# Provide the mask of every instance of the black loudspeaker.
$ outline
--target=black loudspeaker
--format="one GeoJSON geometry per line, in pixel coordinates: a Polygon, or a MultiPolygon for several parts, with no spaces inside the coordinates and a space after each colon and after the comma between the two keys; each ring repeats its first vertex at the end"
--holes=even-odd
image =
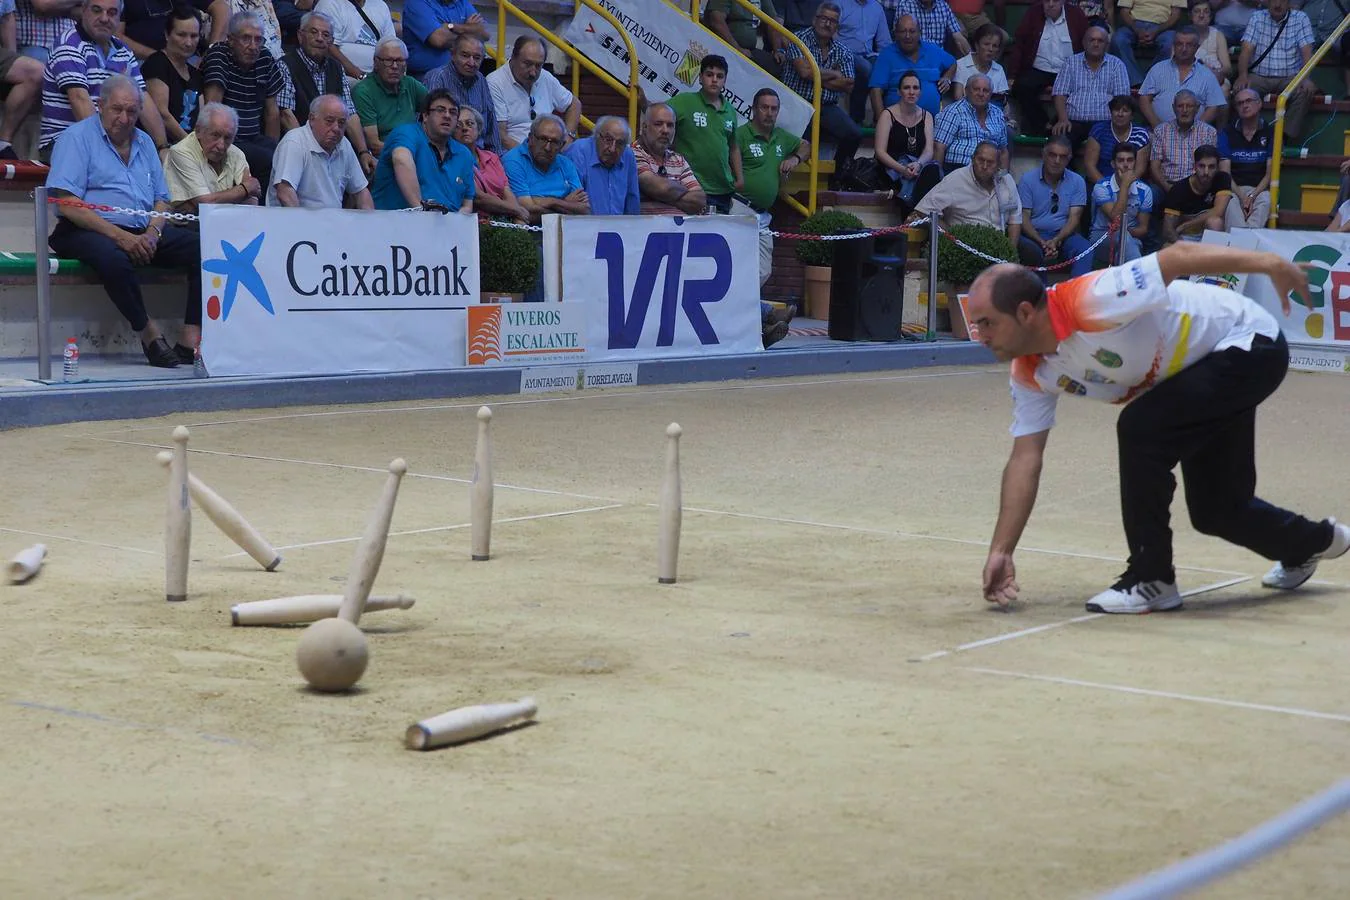
{"type": "Polygon", "coordinates": [[[836,242],[832,272],[828,332],[829,339],[841,341],[900,341],[903,312],[903,287],[906,244],[902,236],[888,239],[885,247],[879,247],[876,237],[870,235],[866,238],[836,242]]]}

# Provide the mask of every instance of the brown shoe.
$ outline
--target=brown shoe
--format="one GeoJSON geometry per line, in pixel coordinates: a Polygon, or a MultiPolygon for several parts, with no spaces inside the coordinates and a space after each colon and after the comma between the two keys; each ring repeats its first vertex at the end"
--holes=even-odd
{"type": "Polygon", "coordinates": [[[781,321],[773,324],[764,329],[762,337],[764,349],[767,349],[783,339],[789,334],[789,328],[787,322],[781,321]]]}

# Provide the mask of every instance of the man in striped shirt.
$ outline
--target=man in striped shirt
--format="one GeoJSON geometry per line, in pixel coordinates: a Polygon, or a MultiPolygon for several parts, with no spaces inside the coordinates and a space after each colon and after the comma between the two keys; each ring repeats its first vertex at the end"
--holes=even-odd
{"type": "MultiPolygon", "coordinates": [[[[120,11],[120,0],[87,0],[81,10],[81,17],[75,28],[67,32],[53,50],[44,73],[42,97],[43,110],[39,146],[39,158],[49,162],[54,142],[70,125],[95,114],[100,87],[107,78],[114,74],[126,75],[144,92],[145,86],[137,60],[129,48],[114,37],[120,11]]],[[[142,103],[139,120],[161,153],[168,148],[163,122],[155,103],[142,103]]]]}
{"type": "Polygon", "coordinates": [[[276,61],[263,46],[261,21],[256,13],[242,12],[232,16],[226,41],[212,45],[205,56],[203,66],[203,92],[205,103],[220,102],[235,109],[240,117],[235,143],[245,154],[250,170],[261,182],[269,183],[272,166],[272,160],[280,135],[280,112],[278,97],[284,86],[283,76],[276,61]]]}

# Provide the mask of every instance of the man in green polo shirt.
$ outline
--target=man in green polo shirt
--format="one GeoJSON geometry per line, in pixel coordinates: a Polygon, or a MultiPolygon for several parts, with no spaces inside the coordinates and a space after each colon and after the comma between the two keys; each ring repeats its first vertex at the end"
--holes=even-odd
{"type": "Polygon", "coordinates": [[[783,183],[794,169],[810,154],[809,142],[775,125],[780,109],[780,98],[773,88],[763,88],[754,95],[751,120],[735,130],[735,143],[743,163],[743,186],[742,194],[758,217],[760,225],[760,286],[766,282],[771,272],[773,240],[768,228],[770,223],[770,209],[776,200],[783,183]]]}
{"type": "Polygon", "coordinates": [[[375,51],[373,72],[351,89],[352,100],[364,129],[367,146],[378,159],[383,147],[384,140],[393,129],[401,125],[417,121],[417,114],[429,91],[420,81],[406,75],[408,54],[404,43],[395,37],[380,42],[375,51]]]}
{"type": "Polygon", "coordinates": [[[721,213],[729,213],[732,193],[743,189],[740,152],[733,137],[738,117],[728,101],[721,98],[729,65],[723,56],[707,55],[701,60],[699,77],[701,90],[679,93],[667,103],[675,111],[677,118],[673,149],[685,157],[706,194],[710,207],[721,213]]]}

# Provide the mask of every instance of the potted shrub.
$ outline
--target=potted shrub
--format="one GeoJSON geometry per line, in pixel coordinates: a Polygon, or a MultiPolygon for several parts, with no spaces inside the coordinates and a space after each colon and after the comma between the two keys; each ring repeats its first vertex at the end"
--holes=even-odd
{"type": "MultiPolygon", "coordinates": [[[[807,317],[818,319],[828,319],[834,248],[834,242],[810,241],[797,241],[795,252],[797,259],[804,265],[804,298],[807,317]]],[[[843,234],[867,231],[864,222],[853,214],[833,209],[822,209],[807,218],[796,228],[798,233],[825,235],[843,234]]]]}
{"type": "Polygon", "coordinates": [[[506,302],[519,301],[536,283],[541,266],[541,251],[536,234],[521,229],[499,227],[485,223],[480,226],[480,291],[484,302],[506,302]]]}
{"type": "MultiPolygon", "coordinates": [[[[968,291],[971,282],[992,263],[965,250],[944,236],[938,243],[938,290],[946,290],[952,335],[964,339],[969,337],[968,327],[957,298],[968,291]]],[[[990,226],[971,224],[962,224],[946,229],[950,234],[982,252],[1009,262],[1017,261],[1016,250],[1006,233],[990,226]]]]}

